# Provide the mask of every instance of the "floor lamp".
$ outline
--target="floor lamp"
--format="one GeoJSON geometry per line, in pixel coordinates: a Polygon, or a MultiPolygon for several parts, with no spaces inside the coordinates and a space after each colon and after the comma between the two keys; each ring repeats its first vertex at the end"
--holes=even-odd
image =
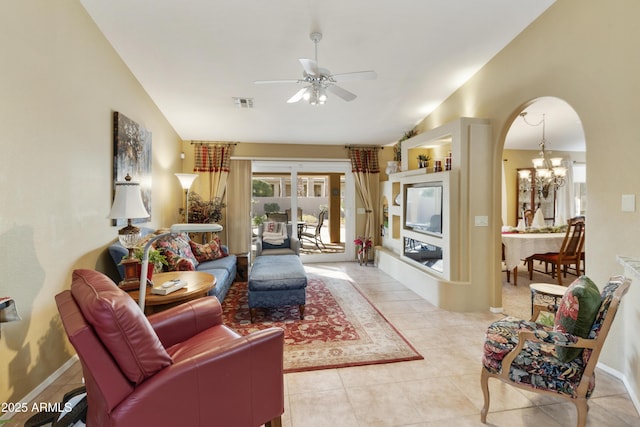
{"type": "Polygon", "coordinates": [[[175,173],[175,175],[179,180],[182,187],[185,193],[185,223],[189,223],[189,216],[188,218],[189,212],[188,208],[189,206],[189,190],[191,186],[195,180],[200,175],[196,174],[175,173]]]}
{"type": "Polygon", "coordinates": [[[186,223],[182,224],[173,224],[170,228],[170,232],[164,233],[157,235],[148,241],[144,246],[139,291],[139,307],[144,311],[146,292],[147,278],[147,274],[149,259],[148,255],[152,245],[158,239],[177,233],[200,232],[218,232],[223,230],[222,226],[214,223],[202,224],[191,224],[186,223]]]}

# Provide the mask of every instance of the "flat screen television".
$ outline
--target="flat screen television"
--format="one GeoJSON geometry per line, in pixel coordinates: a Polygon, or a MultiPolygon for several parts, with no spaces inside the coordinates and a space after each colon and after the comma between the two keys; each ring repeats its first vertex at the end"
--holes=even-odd
{"type": "Polygon", "coordinates": [[[414,231],[429,234],[442,235],[443,186],[441,182],[432,182],[428,183],[415,184],[405,187],[405,192],[404,227],[414,231]]]}

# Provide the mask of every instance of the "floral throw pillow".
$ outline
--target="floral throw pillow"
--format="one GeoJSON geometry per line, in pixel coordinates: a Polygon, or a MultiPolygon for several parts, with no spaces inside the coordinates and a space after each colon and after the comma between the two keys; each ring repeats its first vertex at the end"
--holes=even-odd
{"type": "Polygon", "coordinates": [[[190,245],[190,238],[184,233],[180,233],[161,238],[155,242],[155,246],[167,259],[168,264],[167,271],[193,271],[199,262],[194,255],[190,245]],[[191,266],[188,265],[189,262],[191,266]]]}
{"type": "MultiPolygon", "coordinates": [[[[553,329],[559,332],[569,333],[582,338],[587,338],[601,304],[601,296],[598,288],[587,276],[581,276],[570,285],[562,299],[557,310],[553,329]]],[[[556,346],[556,352],[558,357],[561,361],[566,362],[573,360],[581,354],[582,349],[578,348],[569,348],[560,346],[556,346]]]]}
{"type": "Polygon", "coordinates": [[[216,235],[209,243],[205,244],[199,244],[193,241],[190,241],[190,245],[193,253],[198,262],[201,263],[207,261],[213,260],[227,256],[227,255],[222,248],[219,238],[216,235]]]}
{"type": "Polygon", "coordinates": [[[193,260],[189,258],[181,256],[180,254],[168,249],[164,249],[163,254],[167,260],[166,271],[195,271],[196,266],[193,260]]]}

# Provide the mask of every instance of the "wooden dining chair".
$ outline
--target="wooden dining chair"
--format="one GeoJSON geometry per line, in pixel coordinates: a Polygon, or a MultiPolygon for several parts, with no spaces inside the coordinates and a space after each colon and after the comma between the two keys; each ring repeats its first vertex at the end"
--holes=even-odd
{"type": "Polygon", "coordinates": [[[563,274],[566,278],[567,266],[575,266],[576,275],[580,277],[581,271],[581,266],[585,234],[585,216],[579,216],[570,219],[568,222],[568,227],[562,244],[559,252],[552,252],[535,254],[527,258],[527,264],[530,280],[533,280],[534,261],[539,261],[545,263],[545,273],[548,274],[548,264],[552,265],[551,277],[557,276],[559,285],[563,285],[562,280],[563,274]]]}
{"type": "MultiPolygon", "coordinates": [[[[506,271],[507,273],[507,283],[511,283],[511,271],[507,266],[505,262],[506,258],[504,252],[505,248],[504,247],[504,242],[502,245],[502,264],[504,268],[505,269],[501,271],[506,271]]],[[[516,267],[513,267],[513,286],[518,286],[518,266],[514,266],[516,267]]]]}

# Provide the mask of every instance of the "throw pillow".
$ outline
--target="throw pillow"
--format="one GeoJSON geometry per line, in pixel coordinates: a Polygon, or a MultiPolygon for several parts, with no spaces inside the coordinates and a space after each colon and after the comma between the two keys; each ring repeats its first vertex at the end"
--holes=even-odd
{"type": "Polygon", "coordinates": [[[280,234],[285,234],[286,232],[286,224],[281,222],[266,222],[264,226],[264,232],[280,234]]]}
{"type": "MultiPolygon", "coordinates": [[[[559,305],[554,324],[554,330],[565,333],[569,333],[582,338],[587,338],[601,304],[601,296],[598,288],[587,276],[581,276],[572,283],[568,288],[559,305]]],[[[569,348],[560,346],[556,346],[556,351],[558,358],[563,362],[567,362],[573,360],[581,354],[582,349],[578,348],[569,348]]]]}
{"type": "Polygon", "coordinates": [[[201,263],[207,261],[213,260],[227,256],[227,255],[222,248],[219,238],[216,235],[209,243],[205,244],[199,244],[193,241],[190,241],[190,245],[193,253],[198,262],[201,263]]]}
{"type": "MultiPolygon", "coordinates": [[[[180,233],[161,238],[154,243],[154,245],[167,259],[168,264],[167,271],[173,271],[177,270],[176,266],[181,259],[184,258],[190,261],[193,266],[192,271],[198,265],[198,261],[192,251],[190,244],[190,239],[186,233],[180,233]],[[173,258],[173,264],[171,259],[171,258],[173,258]]],[[[188,270],[186,266],[182,271],[188,270]]]]}
{"type": "Polygon", "coordinates": [[[138,384],[173,362],[171,358],[164,348],[149,322],[135,302],[131,297],[119,288],[105,275],[96,271],[79,269],[74,271],[72,276],[71,293],[87,322],[92,326],[102,342],[127,378],[134,383],[138,384]]]}
{"type": "Polygon", "coordinates": [[[166,271],[195,271],[196,266],[194,262],[195,258],[193,259],[182,256],[178,253],[166,248],[162,248],[162,253],[165,257],[167,261],[166,271]]]}

